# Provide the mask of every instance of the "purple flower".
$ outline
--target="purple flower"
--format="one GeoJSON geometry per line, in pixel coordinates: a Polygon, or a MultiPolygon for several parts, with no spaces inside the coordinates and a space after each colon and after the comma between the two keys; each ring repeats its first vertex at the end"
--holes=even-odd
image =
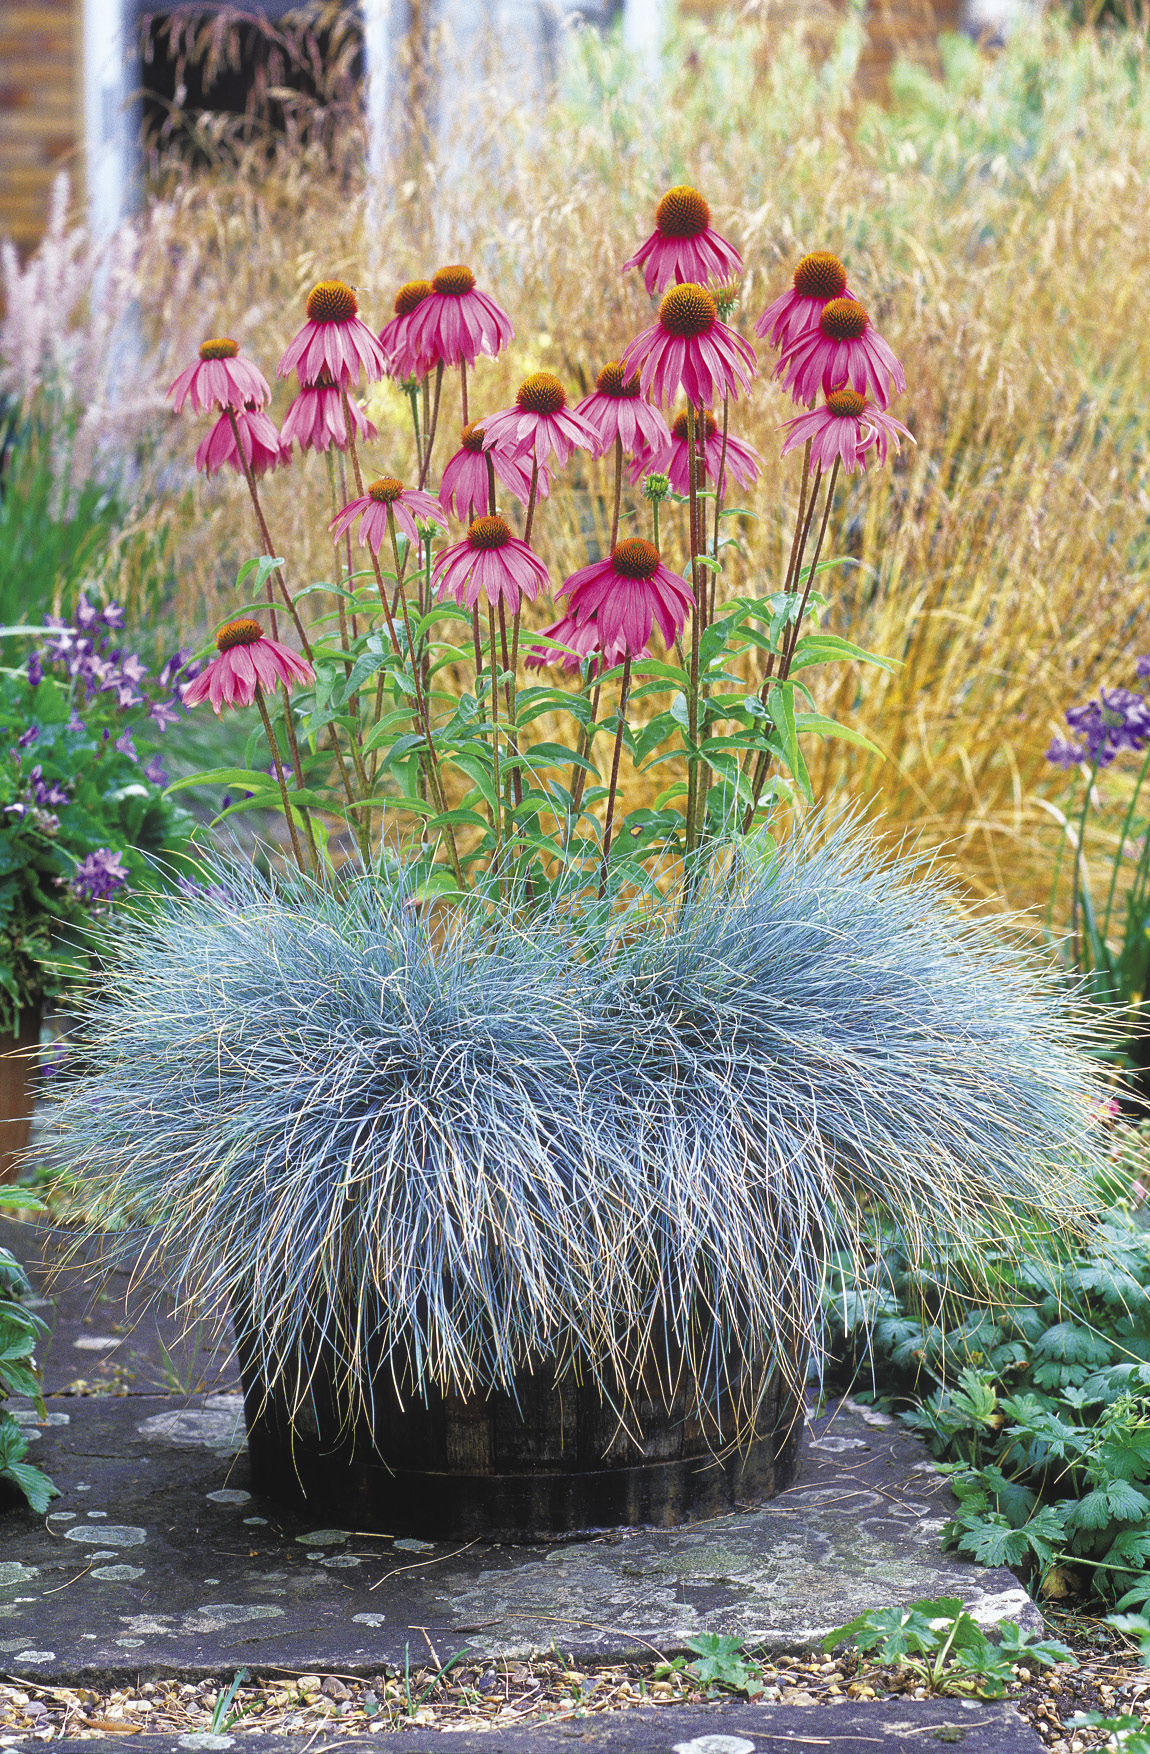
{"type": "Polygon", "coordinates": [[[67,722],[65,728],[70,731],[82,733],[86,732],[86,723],[79,716],[76,710],[73,709],[67,722]]]}
{"type": "Polygon", "coordinates": [[[49,661],[60,661],[67,658],[75,645],[75,634],[72,628],[57,617],[47,616],[43,625],[50,631],[46,645],[49,661]]]}
{"type": "Polygon", "coordinates": [[[1046,751],[1046,759],[1053,764],[1066,769],[1076,766],[1084,759],[1085,751],[1080,745],[1076,745],[1061,737],[1055,737],[1046,751]]]}
{"type": "Polygon", "coordinates": [[[149,716],[163,731],[168,725],[180,722],[183,715],[174,708],[169,702],[152,701],[149,711],[149,716]]]}
{"type": "Polygon", "coordinates": [[[17,740],[17,747],[21,749],[29,747],[39,736],[39,726],[35,724],[31,724],[20,736],[17,740]]]}
{"type": "Polygon", "coordinates": [[[26,791],[36,806],[43,808],[54,809],[67,804],[70,800],[70,793],[55,782],[49,785],[43,779],[41,766],[37,764],[29,773],[26,791]]]}
{"type": "Polygon", "coordinates": [[[137,762],[139,758],[130,731],[126,730],[116,738],[113,747],[119,752],[128,756],[137,762]]]}
{"type": "Polygon", "coordinates": [[[1145,679],[1150,678],[1150,655],[1141,656],[1136,662],[1135,671],[1136,676],[1141,679],[1145,679]]]}
{"type": "Polygon", "coordinates": [[[117,630],[123,628],[125,621],[125,612],[121,606],[113,602],[104,608],[101,618],[107,628],[117,630]]]}
{"type": "Polygon", "coordinates": [[[1150,706],[1142,696],[1128,689],[1103,690],[1099,699],[1068,710],[1065,716],[1068,725],[1081,741],[1081,753],[1078,758],[1100,768],[1109,765],[1121,750],[1141,751],[1150,745],[1150,706]]]}
{"type": "Polygon", "coordinates": [[[194,900],[208,899],[226,904],[231,900],[226,891],[219,885],[202,883],[181,874],[176,880],[177,891],[186,898],[194,900]]]}
{"type": "Polygon", "coordinates": [[[88,602],[86,594],[81,593],[73,618],[74,626],[84,632],[89,631],[98,625],[101,619],[101,611],[88,602]]]}
{"type": "Polygon", "coordinates": [[[27,678],[29,686],[34,689],[38,687],[43,679],[43,666],[41,656],[38,650],[34,650],[29,657],[27,665],[27,678]]]}
{"type": "Polygon", "coordinates": [[[147,674],[147,667],[136,653],[118,653],[117,657],[121,676],[124,680],[134,685],[138,685],[147,674]]]}
{"type": "Polygon", "coordinates": [[[143,696],[131,685],[113,679],[104,684],[103,692],[115,691],[118,710],[123,711],[143,703],[143,696]]]}
{"type": "Polygon", "coordinates": [[[78,866],[72,880],[72,889],[77,898],[90,905],[109,900],[128,882],[128,870],[121,864],[119,854],[108,848],[101,848],[89,854],[78,866]]]}
{"type": "Polygon", "coordinates": [[[169,777],[162,764],[158,753],[153,755],[143,769],[145,777],[153,784],[159,787],[165,787],[168,783],[169,777]]]}

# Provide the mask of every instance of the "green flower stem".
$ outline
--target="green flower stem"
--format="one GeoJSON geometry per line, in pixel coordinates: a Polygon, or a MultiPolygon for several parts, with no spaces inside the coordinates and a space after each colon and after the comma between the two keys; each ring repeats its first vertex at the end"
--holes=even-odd
{"type": "Polygon", "coordinates": [[[612,841],[615,803],[616,799],[622,746],[626,724],[626,713],[630,688],[632,660],[629,652],[625,659],[621,682],[617,724],[603,836],[598,898],[603,899],[606,889],[610,851],[612,841]]]}
{"type": "Polygon", "coordinates": [[[467,371],[466,360],[460,359],[460,368],[461,400],[462,424],[465,428],[469,423],[467,371]]]}
{"type": "Polygon", "coordinates": [[[1080,965],[1080,955],[1078,933],[1079,900],[1083,869],[1085,827],[1092,794],[1100,763],[1097,756],[1091,767],[1084,794],[1077,830],[1074,865],[1072,875],[1072,904],[1070,925],[1072,958],[1076,967],[1080,965]]]}
{"type": "Polygon", "coordinates": [[[623,471],[623,450],[621,438],[617,433],[615,443],[614,480],[614,495],[609,552],[613,552],[617,543],[620,515],[623,471]]]}
{"type": "Polygon", "coordinates": [[[441,396],[442,383],[444,367],[441,361],[437,366],[436,370],[434,400],[430,418],[430,423],[426,428],[426,442],[419,472],[418,485],[421,490],[425,485],[436,435],[441,396]]]}
{"type": "MultiPolygon", "coordinates": [[[[422,472],[423,455],[422,448],[422,440],[419,413],[419,387],[414,381],[409,385],[408,394],[411,409],[416,456],[417,470],[422,472]]],[[[426,378],[423,383],[426,387],[426,378]]]]}
{"type": "MultiPolygon", "coordinates": [[[[262,507],[254,474],[241,445],[235,411],[229,407],[227,413],[260,533],[265,556],[269,558],[276,557],[269,530],[262,507]]],[[[277,566],[273,571],[284,602],[293,620],[306,657],[311,661],[311,649],[307,634],[286,584],[281,568],[277,566]]],[[[274,593],[270,573],[264,583],[268,601],[273,639],[279,639],[274,593]]]]}
{"type": "MultiPolygon", "coordinates": [[[[802,622],[813,584],[829,522],[840,463],[840,459],[835,457],[827,489],[822,520],[814,554],[807,576],[805,585],[793,624],[790,638],[787,642],[779,678],[781,682],[788,679],[791,665],[800,635],[802,622]]],[[[813,510],[821,473],[821,467],[811,499],[811,509],[813,510]]]]}
{"type": "MultiPolygon", "coordinates": [[[[1148,771],[1150,771],[1150,750],[1149,748],[1138,773],[1129,807],[1124,817],[1120,834],[1118,851],[1114,861],[1101,930],[1103,942],[1107,939],[1110,925],[1123,849],[1132,824],[1139,796],[1148,771]]],[[[1139,877],[1147,860],[1147,847],[1150,843],[1150,833],[1147,834],[1131,888],[1132,893],[1136,893],[1139,877]]]]}
{"type": "MultiPolygon", "coordinates": [[[[723,407],[722,436],[718,474],[716,483],[715,520],[713,544],[713,559],[718,560],[720,544],[720,511],[725,485],[725,470],[729,431],[729,395],[724,395],[723,407]]],[[[712,620],[714,617],[714,602],[712,597],[712,620]]],[[[717,573],[712,578],[717,579],[717,573]]]]}
{"type": "MultiPolygon", "coordinates": [[[[700,640],[705,613],[700,582],[698,536],[698,506],[696,440],[696,408],[689,398],[687,404],[687,455],[688,465],[690,553],[692,588],[695,606],[691,619],[691,645],[688,702],[688,737],[693,752],[699,740],[699,674],[700,640]]],[[[700,786],[699,761],[689,759],[685,830],[687,854],[694,852],[697,838],[697,815],[700,786]]]]}
{"type": "MultiPolygon", "coordinates": [[[[411,661],[417,723],[422,730],[427,748],[429,767],[429,780],[437,809],[446,814],[447,805],[441,783],[438,761],[427,702],[422,687],[420,667],[412,645],[406,593],[402,593],[402,604],[408,636],[408,651],[411,661]]],[[[368,549],[389,634],[397,659],[401,658],[402,651],[377,553],[369,542],[368,549]]],[[[453,870],[462,889],[464,884],[454,832],[448,823],[445,829],[453,870]]],[[[349,447],[358,493],[363,497],[363,480],[352,428],[349,420],[349,447]]],[[[398,572],[398,554],[393,512],[388,507],[388,525],[398,572]]]]}
{"type": "Polygon", "coordinates": [[[502,810],[498,742],[499,727],[498,714],[498,663],[495,632],[495,613],[493,605],[488,601],[489,645],[491,672],[491,709],[493,784],[493,808],[495,844],[493,859],[493,867],[496,873],[500,899],[502,899],[502,876],[500,872],[502,845],[502,810]]]}
{"type": "Polygon", "coordinates": [[[804,449],[803,474],[801,479],[799,507],[783,590],[785,594],[791,590],[802,546],[810,520],[810,512],[807,505],[807,495],[810,482],[810,465],[812,441],[807,439],[804,449]]]}
{"type": "Polygon", "coordinates": [[[302,874],[307,875],[307,870],[297,834],[276,739],[268,713],[261,685],[257,682],[255,688],[255,700],[260,713],[272,758],[273,768],[280,788],[283,809],[296,862],[302,874]]]}
{"type": "Polygon", "coordinates": [[[532,458],[532,471],[527,509],[525,520],[523,541],[530,543],[534,515],[537,501],[538,475],[538,464],[533,447],[532,458]]]}
{"type": "MultiPolygon", "coordinates": [[[[593,691],[589,721],[582,729],[577,752],[581,759],[585,760],[589,759],[601,693],[601,683],[597,680],[593,691]]],[[[578,815],[587,777],[586,769],[576,763],[572,770],[570,814],[573,822],[578,815]]]]}

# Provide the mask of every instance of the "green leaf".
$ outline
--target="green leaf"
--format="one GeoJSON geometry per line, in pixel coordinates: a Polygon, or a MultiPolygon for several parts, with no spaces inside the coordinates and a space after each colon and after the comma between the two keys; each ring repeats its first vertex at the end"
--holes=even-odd
{"type": "Polygon", "coordinates": [[[800,636],[790,668],[792,672],[810,665],[845,659],[863,661],[891,673],[903,667],[901,662],[872,653],[836,635],[810,632],[800,636]]]}

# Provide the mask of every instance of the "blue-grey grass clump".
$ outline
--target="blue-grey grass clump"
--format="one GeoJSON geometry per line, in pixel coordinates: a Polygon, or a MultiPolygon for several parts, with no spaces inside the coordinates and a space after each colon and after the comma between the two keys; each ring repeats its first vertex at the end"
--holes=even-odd
{"type": "Polygon", "coordinates": [[[220,872],[210,893],[172,898],[118,941],[111,970],[87,1003],[75,1076],[55,1096],[55,1133],[63,1162],[97,1183],[121,1216],[149,1226],[147,1248],[182,1294],[250,1299],[266,1371],[306,1392],[308,1352],[321,1332],[338,1357],[350,1406],[370,1409],[367,1358],[387,1357],[400,1389],[506,1387],[538,1358],[572,1359],[607,1383],[645,1360],[672,1375],[687,1358],[705,1399],[742,1359],[760,1383],[772,1362],[802,1373],[814,1347],[824,1261],[887,1212],[915,1247],[1001,1237],[1022,1222],[1068,1227],[1082,1218],[1100,1132],[1083,1024],[1057,988],[987,926],[960,915],[929,870],[881,865],[855,828],[803,831],[780,849],[740,854],[690,898],[584,915],[574,906],[423,917],[400,881],[364,876],[335,889],[267,884],[247,870],[220,872]]]}

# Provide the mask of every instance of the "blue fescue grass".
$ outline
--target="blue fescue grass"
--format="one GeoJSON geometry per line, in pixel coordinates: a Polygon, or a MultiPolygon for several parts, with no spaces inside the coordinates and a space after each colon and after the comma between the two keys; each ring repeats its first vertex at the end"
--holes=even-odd
{"type": "Polygon", "coordinates": [[[268,882],[237,865],[216,871],[214,893],[172,899],[119,938],[108,975],[89,999],[78,1045],[82,1073],[58,1087],[54,1118],[59,1157],[126,1217],[148,1226],[148,1253],[180,1293],[216,1304],[249,1297],[265,1370],[306,1392],[309,1353],[321,1332],[338,1355],[350,1405],[370,1408],[369,1357],[385,1355],[402,1390],[512,1388],[516,1372],[543,1357],[573,1358],[607,1385],[645,1362],[670,1382],[688,1362],[704,1400],[750,1361],[741,1389],[746,1418],[771,1363],[801,1376],[817,1343],[823,1268],[832,1249],[859,1245],[877,1212],[887,1213],[922,1256],[956,1242],[999,1242],[1021,1224],[1066,1229],[1082,1222],[1101,1145],[1084,1021],[1056,983],[985,925],[960,915],[941,881],[918,863],[880,864],[862,832],[848,824],[799,832],[786,846],[732,854],[684,899],[585,911],[561,898],[534,914],[477,900],[470,911],[426,917],[397,876],[358,877],[335,888],[268,882]]]}

